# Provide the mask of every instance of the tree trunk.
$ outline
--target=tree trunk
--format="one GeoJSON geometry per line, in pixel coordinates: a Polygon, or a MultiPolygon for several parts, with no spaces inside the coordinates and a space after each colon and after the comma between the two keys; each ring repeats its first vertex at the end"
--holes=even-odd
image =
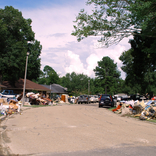
{"type": "Polygon", "coordinates": [[[105,86],[105,94],[107,94],[107,86],[105,86]]]}

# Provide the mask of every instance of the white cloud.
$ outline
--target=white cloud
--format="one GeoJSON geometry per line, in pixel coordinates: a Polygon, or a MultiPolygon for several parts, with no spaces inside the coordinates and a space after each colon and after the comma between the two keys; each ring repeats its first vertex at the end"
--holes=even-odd
{"type": "Polygon", "coordinates": [[[81,74],[82,73],[86,73],[86,69],[85,71],[84,66],[79,57],[79,55],[75,54],[71,51],[68,51],[66,55],[65,54],[66,58],[65,56],[66,61],[65,70],[66,73],[70,73],[75,72],[81,74]]]}
{"type": "MultiPolygon", "coordinates": [[[[97,41],[95,37],[90,37],[80,42],[77,42],[76,37],[70,35],[73,29],[74,31],[73,25],[74,25],[73,21],[74,21],[76,16],[81,8],[85,8],[85,0],[84,3],[78,3],[74,6],[67,6],[69,5],[61,6],[50,6],[38,9],[30,10],[24,10],[22,11],[24,18],[32,18],[32,29],[35,33],[35,38],[41,43],[42,47],[41,59],[42,69],[43,71],[44,66],[47,65],[51,66],[61,77],[67,73],[70,73],[74,71],[77,73],[83,73],[91,77],[94,77],[93,69],[97,66],[97,61],[99,61],[105,56],[109,56],[118,66],[120,71],[121,61],[118,59],[122,52],[129,49],[128,39],[124,39],[122,42],[115,46],[115,45],[108,48],[104,48],[100,49],[94,48],[94,43],[97,41]]],[[[122,73],[123,79],[125,74],[122,73]]]]}
{"type": "Polygon", "coordinates": [[[97,65],[97,62],[100,60],[98,56],[95,54],[91,54],[87,59],[86,61],[88,65],[87,69],[88,73],[88,76],[93,77],[95,77],[95,72],[94,74],[93,68],[94,70],[97,65]]]}

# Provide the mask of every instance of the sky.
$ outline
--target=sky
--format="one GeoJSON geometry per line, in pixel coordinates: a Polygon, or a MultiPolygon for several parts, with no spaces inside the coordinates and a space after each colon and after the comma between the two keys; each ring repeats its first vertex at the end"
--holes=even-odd
{"type": "Polygon", "coordinates": [[[93,70],[97,66],[98,66],[97,62],[102,60],[102,58],[107,56],[114,60],[114,63],[117,63],[118,70],[121,72],[121,78],[125,80],[125,73],[121,69],[122,63],[119,59],[120,55],[126,50],[130,49],[130,44],[128,43],[129,39],[127,38],[123,39],[121,42],[116,45],[111,46],[107,48],[97,48],[98,43],[97,42],[98,38],[94,37],[89,37],[85,39],[80,42],[78,42],[76,37],[71,35],[72,31],[74,31],[73,25],[77,15],[83,8],[89,12],[93,9],[85,4],[87,0],[0,0],[0,8],[3,9],[7,6],[12,6],[22,12],[22,16],[26,19],[30,18],[32,21],[32,29],[35,34],[35,39],[39,41],[42,46],[42,49],[40,57],[41,59],[41,71],[47,65],[53,68],[57,73],[60,77],[64,76],[68,73],[74,72],[77,74],[83,74],[95,79],[95,74],[93,70]]]}

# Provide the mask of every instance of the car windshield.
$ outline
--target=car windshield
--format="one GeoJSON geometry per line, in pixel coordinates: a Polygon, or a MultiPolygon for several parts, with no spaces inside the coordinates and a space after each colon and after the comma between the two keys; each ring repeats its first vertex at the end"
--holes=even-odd
{"type": "Polygon", "coordinates": [[[105,99],[106,98],[110,98],[110,96],[108,95],[102,95],[102,97],[100,97],[105,99]]]}
{"type": "Polygon", "coordinates": [[[4,89],[1,93],[3,93],[1,94],[5,93],[5,91],[4,89]]]}

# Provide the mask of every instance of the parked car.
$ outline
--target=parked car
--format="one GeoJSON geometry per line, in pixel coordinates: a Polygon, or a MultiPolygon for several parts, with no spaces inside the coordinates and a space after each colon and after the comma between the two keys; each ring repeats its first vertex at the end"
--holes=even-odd
{"type": "Polygon", "coordinates": [[[127,101],[130,100],[130,96],[126,95],[116,96],[115,94],[114,99],[116,99],[117,102],[123,101],[127,101]]]}
{"type": "Polygon", "coordinates": [[[15,94],[13,90],[3,90],[0,94],[1,97],[10,98],[15,98],[17,94],[15,94]]]}
{"type": "Polygon", "coordinates": [[[117,103],[118,101],[116,96],[111,96],[113,97],[114,105],[115,106],[117,106],[117,103]]]}
{"type": "Polygon", "coordinates": [[[141,95],[133,94],[134,95],[130,95],[130,99],[136,101],[137,100],[142,101],[144,99],[145,100],[146,99],[145,96],[141,95]]]}
{"type": "Polygon", "coordinates": [[[96,100],[94,95],[90,95],[89,98],[89,103],[95,103],[96,101],[96,100]]]}
{"type": "Polygon", "coordinates": [[[95,101],[96,103],[99,102],[99,98],[98,95],[94,95],[95,101]]]}
{"type": "Polygon", "coordinates": [[[109,94],[103,94],[100,96],[99,103],[99,107],[107,106],[114,107],[114,101],[111,95],[109,94]]]}
{"type": "Polygon", "coordinates": [[[121,96],[121,101],[127,101],[131,100],[130,96],[121,96]]]}
{"type": "Polygon", "coordinates": [[[77,100],[77,103],[80,104],[86,103],[87,105],[89,102],[89,96],[87,95],[80,95],[77,100]]]}

